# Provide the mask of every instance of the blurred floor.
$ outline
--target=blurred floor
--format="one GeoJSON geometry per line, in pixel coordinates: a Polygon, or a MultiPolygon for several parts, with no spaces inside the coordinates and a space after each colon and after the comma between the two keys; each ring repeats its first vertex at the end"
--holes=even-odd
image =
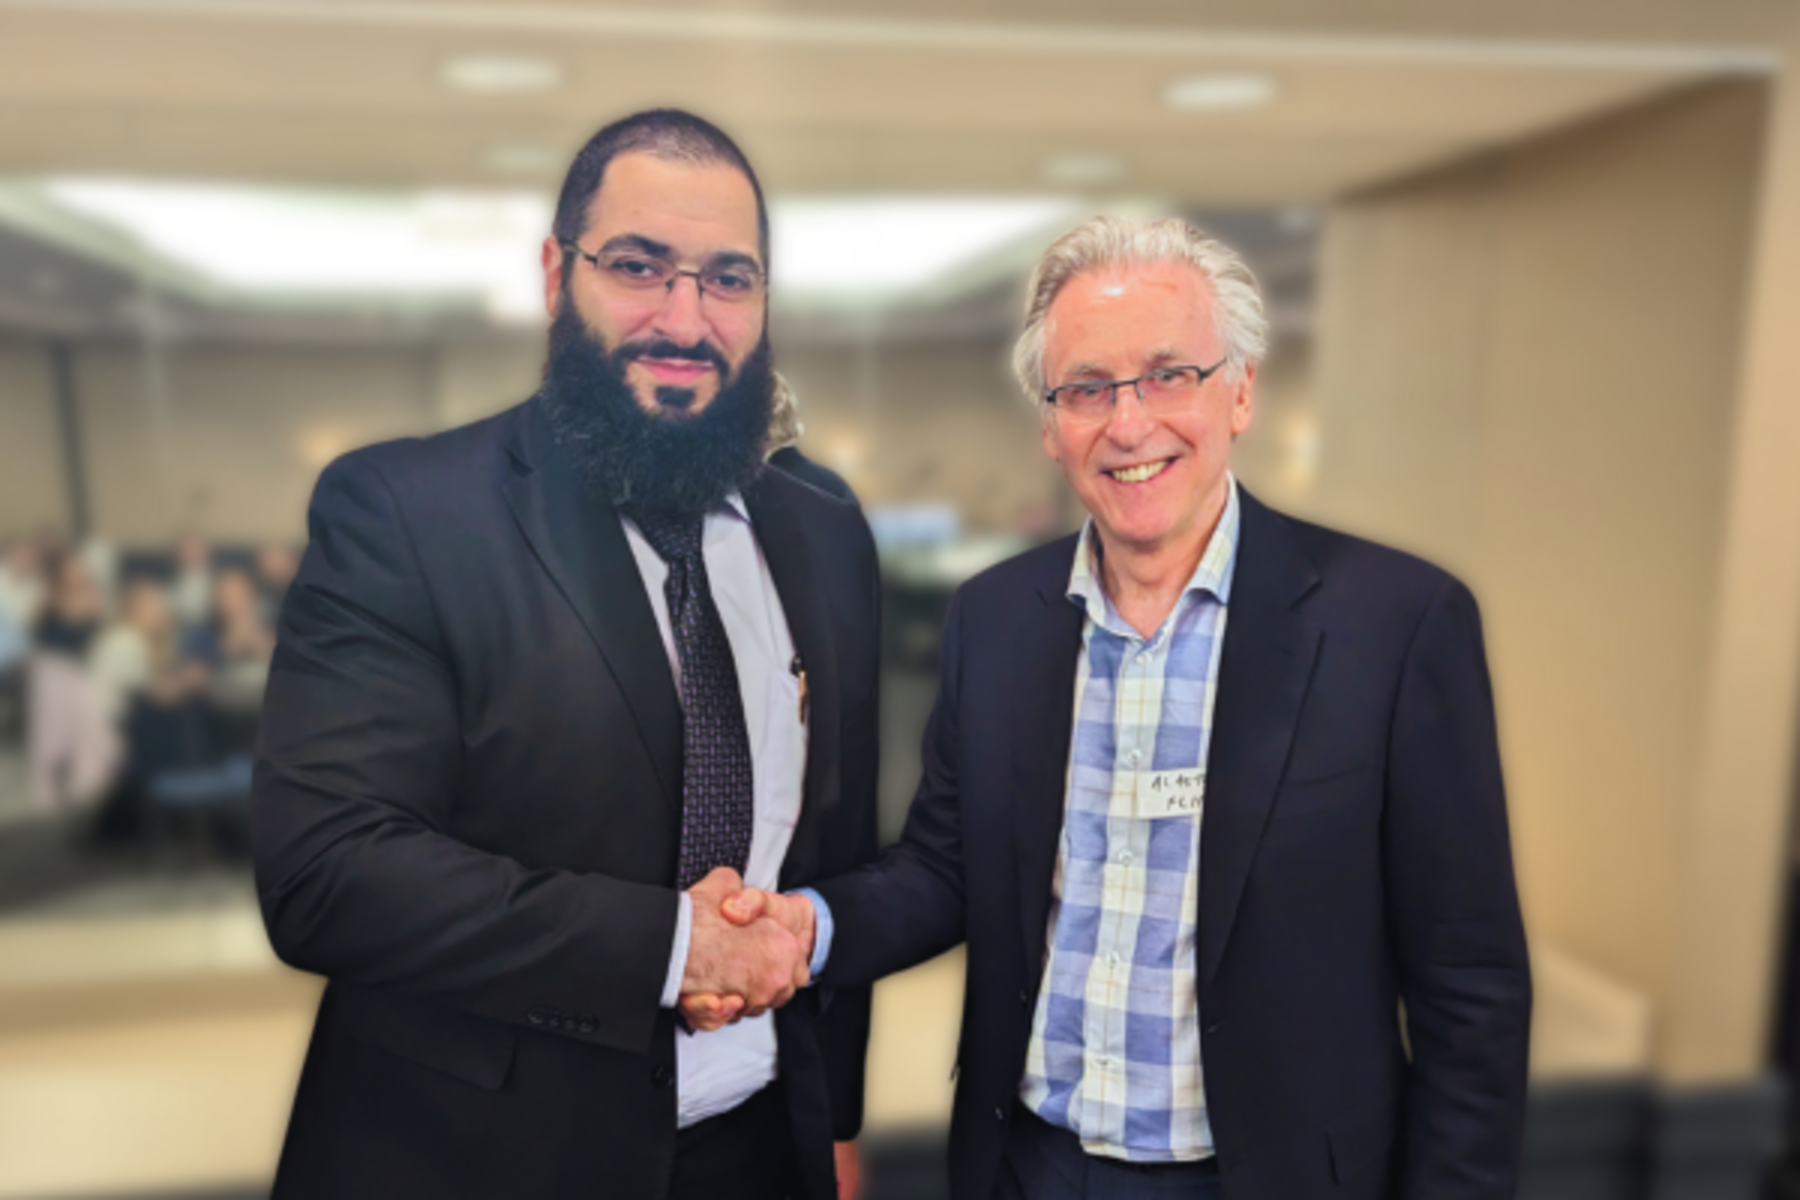
{"type": "MultiPolygon", "coordinates": [[[[271,1175],[317,997],[318,981],[285,970],[269,954],[252,898],[243,882],[217,878],[180,893],[143,884],[105,889],[0,925],[0,1199],[187,1195],[227,1187],[251,1196],[271,1175]],[[145,902],[163,911],[131,911],[145,902]]],[[[878,989],[868,1105],[869,1136],[881,1170],[871,1197],[935,1196],[961,990],[962,962],[958,952],[894,979],[878,989]]]]}

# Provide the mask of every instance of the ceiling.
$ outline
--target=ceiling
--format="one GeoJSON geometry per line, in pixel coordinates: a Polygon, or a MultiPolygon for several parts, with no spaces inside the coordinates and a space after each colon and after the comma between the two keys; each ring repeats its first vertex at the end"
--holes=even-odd
{"type": "Polygon", "coordinates": [[[1200,4],[1162,0],[867,0],[861,3],[668,3],[636,8],[547,0],[0,0],[0,175],[109,174],[350,186],[553,186],[570,150],[604,120],[648,104],[673,103],[710,115],[738,136],[775,193],[1044,191],[1046,162],[1069,154],[1114,159],[1112,178],[1086,189],[1215,206],[1314,202],[1710,78],[1772,74],[1799,19],[1792,5],[1771,0],[1403,3],[1399,0],[1288,0],[1200,4]],[[445,61],[471,52],[522,55],[554,62],[563,82],[549,91],[501,95],[454,92],[439,80],[445,61]],[[1206,114],[1171,111],[1159,97],[1171,80],[1209,71],[1265,73],[1280,89],[1274,103],[1254,110],[1206,114]]]}

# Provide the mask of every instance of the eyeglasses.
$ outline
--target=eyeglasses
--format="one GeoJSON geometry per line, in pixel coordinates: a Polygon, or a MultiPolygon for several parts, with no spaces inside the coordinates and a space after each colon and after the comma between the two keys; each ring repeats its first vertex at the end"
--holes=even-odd
{"type": "Polygon", "coordinates": [[[702,294],[726,303],[745,303],[761,297],[765,287],[762,273],[752,264],[737,260],[709,264],[697,270],[679,269],[667,260],[632,250],[595,254],[583,250],[573,243],[565,242],[561,246],[566,253],[590,261],[606,281],[627,290],[646,292],[661,288],[667,295],[681,277],[692,277],[702,294]]]}
{"type": "Polygon", "coordinates": [[[1044,400],[1075,419],[1100,420],[1116,405],[1117,391],[1123,387],[1133,387],[1140,402],[1151,412],[1164,415],[1180,410],[1197,394],[1205,381],[1225,366],[1228,358],[1222,358],[1212,366],[1204,368],[1193,365],[1171,365],[1159,367],[1133,379],[1079,381],[1046,390],[1044,400]]]}

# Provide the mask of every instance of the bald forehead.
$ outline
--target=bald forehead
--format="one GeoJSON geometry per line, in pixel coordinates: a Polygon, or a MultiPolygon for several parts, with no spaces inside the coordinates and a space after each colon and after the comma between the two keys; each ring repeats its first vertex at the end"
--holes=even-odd
{"type": "Polygon", "coordinates": [[[1122,370],[1206,355],[1215,357],[1220,343],[1210,289],[1201,273],[1185,263],[1156,262],[1091,268],[1072,276],[1052,300],[1044,322],[1044,366],[1047,382],[1060,382],[1077,376],[1104,375],[1122,370]]]}

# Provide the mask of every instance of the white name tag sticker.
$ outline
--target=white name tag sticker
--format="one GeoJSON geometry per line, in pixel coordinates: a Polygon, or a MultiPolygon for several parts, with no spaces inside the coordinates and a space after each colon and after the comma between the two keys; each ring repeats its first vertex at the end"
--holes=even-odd
{"type": "Polygon", "coordinates": [[[1138,773],[1134,816],[1147,819],[1199,815],[1203,808],[1206,774],[1202,768],[1138,773]]]}

